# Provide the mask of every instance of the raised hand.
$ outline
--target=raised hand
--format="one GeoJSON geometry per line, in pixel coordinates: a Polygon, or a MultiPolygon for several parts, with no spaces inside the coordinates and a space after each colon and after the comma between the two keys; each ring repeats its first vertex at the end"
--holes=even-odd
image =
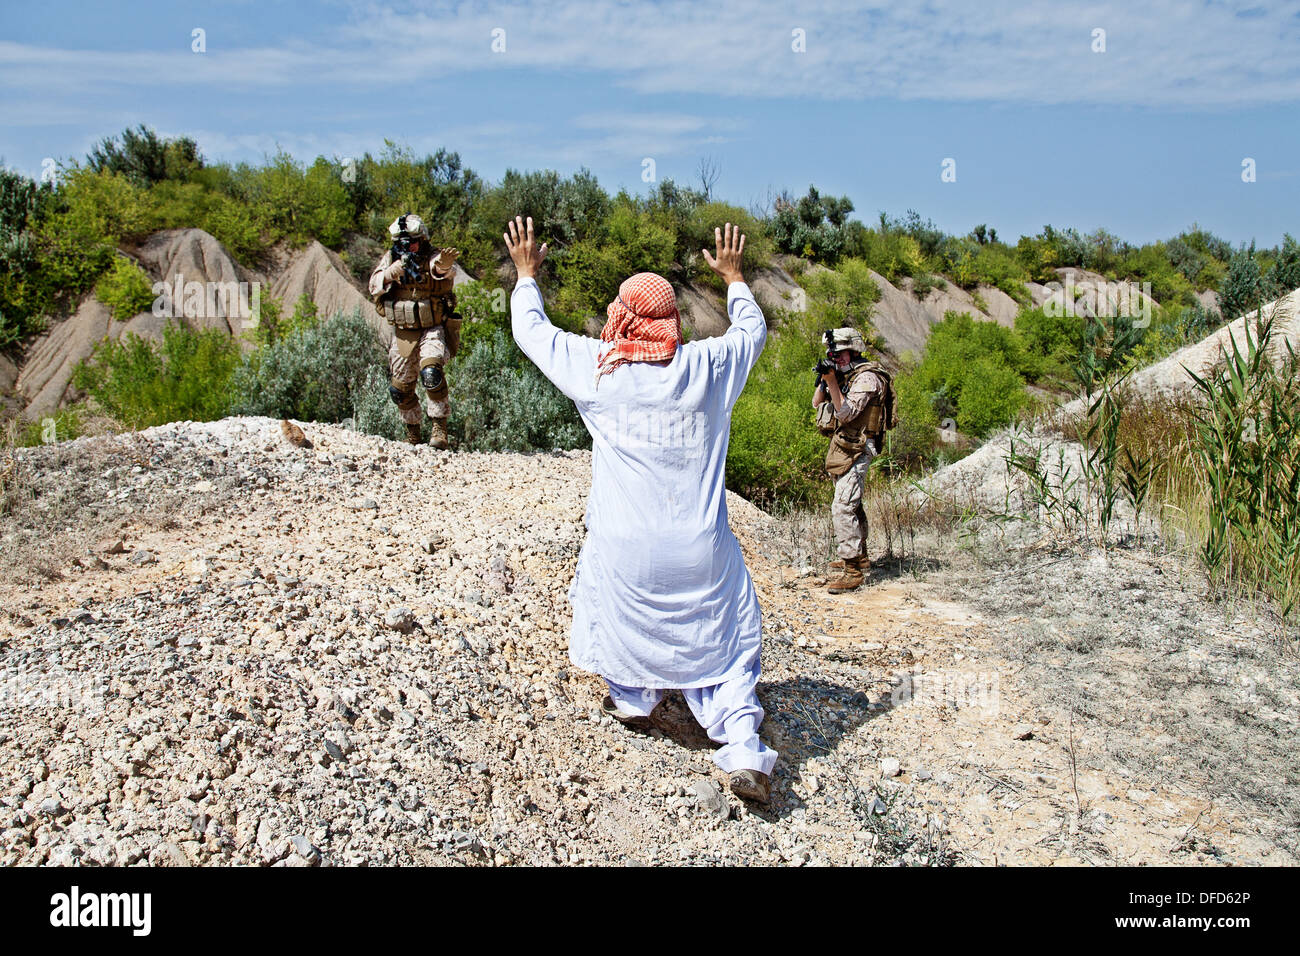
{"type": "Polygon", "coordinates": [[[715,227],[716,259],[706,248],[702,252],[707,264],[729,284],[733,282],[745,282],[741,267],[745,236],[728,222],[725,226],[725,230],[715,227]]]}
{"type": "Polygon", "coordinates": [[[459,250],[449,247],[439,249],[437,253],[436,262],[439,272],[445,275],[453,271],[455,262],[459,255],[459,250]]]}
{"type": "Polygon", "coordinates": [[[514,220],[508,223],[508,230],[504,237],[510,256],[516,267],[519,279],[534,278],[548,251],[547,243],[542,243],[540,247],[535,245],[533,221],[531,217],[527,217],[526,224],[522,217],[516,216],[514,220]]]}

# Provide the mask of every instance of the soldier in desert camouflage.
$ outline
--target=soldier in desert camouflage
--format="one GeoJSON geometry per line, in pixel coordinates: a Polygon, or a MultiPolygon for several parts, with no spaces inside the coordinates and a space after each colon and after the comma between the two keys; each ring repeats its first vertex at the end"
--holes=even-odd
{"type": "Polygon", "coordinates": [[[380,259],[369,280],[369,291],[377,309],[393,327],[394,334],[389,348],[390,394],[406,426],[408,442],[421,442],[421,411],[416,393],[417,382],[426,391],[426,412],[431,421],[430,445],[441,450],[448,448],[447,423],[450,411],[445,366],[458,350],[461,319],[455,308],[454,279],[457,250],[452,248],[433,249],[426,226],[416,214],[403,214],[389,226],[393,247],[380,259]]]}
{"type": "Polygon", "coordinates": [[[865,358],[867,346],[858,331],[845,326],[824,333],[827,349],[826,360],[818,365],[819,378],[813,397],[819,431],[832,437],[825,464],[828,475],[836,482],[831,510],[839,560],[831,566],[841,570],[840,577],[830,582],[827,589],[833,592],[849,591],[861,586],[870,567],[867,551],[867,519],[862,504],[864,479],[871,464],[882,448],[886,430],[894,426],[894,403],[891,377],[884,367],[865,358]]]}

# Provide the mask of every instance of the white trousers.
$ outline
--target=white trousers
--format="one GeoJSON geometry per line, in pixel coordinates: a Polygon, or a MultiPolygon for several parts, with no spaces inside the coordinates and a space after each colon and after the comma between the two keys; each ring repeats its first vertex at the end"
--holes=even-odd
{"type": "MultiPolygon", "coordinates": [[[[712,740],[724,745],[713,754],[714,762],[727,773],[748,769],[770,775],[778,754],[760,740],[757,732],[765,714],[755,691],[760,669],[759,661],[756,654],[752,667],[737,677],[718,685],[682,689],[683,695],[694,717],[712,740]]],[[[611,698],[622,713],[632,716],[648,716],[662,698],[664,691],[659,689],[627,687],[606,680],[611,698]]]]}

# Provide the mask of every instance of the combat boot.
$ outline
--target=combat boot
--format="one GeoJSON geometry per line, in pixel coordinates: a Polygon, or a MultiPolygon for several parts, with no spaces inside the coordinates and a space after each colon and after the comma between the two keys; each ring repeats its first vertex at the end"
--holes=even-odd
{"type": "Polygon", "coordinates": [[[443,418],[434,418],[429,420],[431,421],[431,433],[429,443],[432,447],[441,450],[445,450],[449,448],[446,427],[447,423],[447,419],[443,418]]]}
{"type": "Polygon", "coordinates": [[[422,440],[421,428],[419,424],[410,424],[406,424],[407,442],[413,444],[420,444],[422,440]]]}
{"type": "Polygon", "coordinates": [[[864,580],[863,566],[865,559],[859,557],[844,560],[842,572],[840,577],[830,582],[827,586],[828,591],[836,593],[855,590],[863,584],[864,580]]]}

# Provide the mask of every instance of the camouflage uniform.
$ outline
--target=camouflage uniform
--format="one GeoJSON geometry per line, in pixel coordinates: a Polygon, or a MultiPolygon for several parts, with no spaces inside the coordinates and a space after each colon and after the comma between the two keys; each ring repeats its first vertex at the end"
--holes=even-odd
{"type": "Polygon", "coordinates": [[[831,508],[832,524],[840,559],[832,565],[842,568],[843,576],[827,585],[832,592],[852,590],[861,585],[870,564],[866,556],[868,524],[862,501],[864,480],[871,463],[880,452],[883,435],[891,423],[893,413],[892,390],[888,372],[880,365],[861,358],[866,346],[860,334],[850,327],[826,331],[828,360],[847,352],[848,364],[837,373],[841,379],[842,399],[839,410],[835,409],[824,379],[820,379],[813,399],[819,431],[832,436],[826,459],[826,471],[836,483],[831,508]]]}
{"type": "MultiPolygon", "coordinates": [[[[455,314],[454,265],[443,266],[443,257],[453,250],[427,254],[420,267],[420,279],[414,283],[405,275],[393,280],[388,273],[395,260],[391,250],[385,253],[370,276],[369,291],[378,309],[395,328],[389,348],[390,396],[398,408],[411,440],[418,440],[421,412],[415,390],[418,382],[426,391],[426,413],[433,423],[432,445],[446,448],[446,424],[450,411],[445,366],[454,355],[458,344],[459,316],[455,314]]],[[[403,216],[389,228],[394,238],[409,231],[428,245],[428,237],[418,217],[403,216]]]]}
{"type": "MultiPolygon", "coordinates": [[[[870,436],[866,440],[866,448],[853,461],[848,470],[836,480],[831,512],[833,530],[837,541],[837,554],[842,559],[865,557],[867,552],[868,522],[862,505],[863,487],[866,474],[874,458],[879,454],[878,437],[870,436]]],[[[847,375],[851,382],[836,417],[841,425],[851,427],[855,420],[861,417],[869,401],[883,392],[883,383],[875,373],[862,367],[855,372],[852,367],[847,375]]]]}

